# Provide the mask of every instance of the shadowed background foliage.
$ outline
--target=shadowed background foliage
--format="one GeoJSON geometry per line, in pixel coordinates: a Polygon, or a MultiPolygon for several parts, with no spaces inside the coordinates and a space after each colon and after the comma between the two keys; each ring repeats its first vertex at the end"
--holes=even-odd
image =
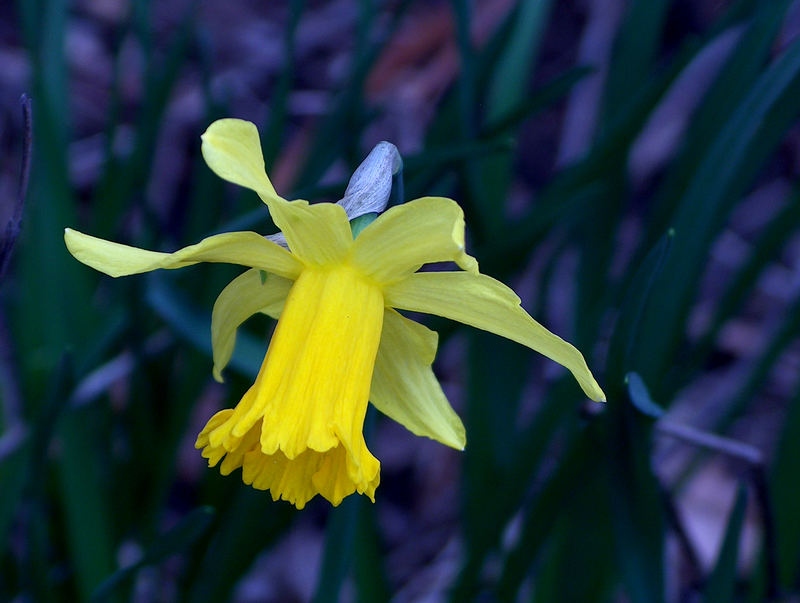
{"type": "Polygon", "coordinates": [[[800,594],[800,347],[800,200],[795,182],[800,164],[800,3],[787,0],[538,0],[195,2],[188,0],[22,0],[0,4],[0,213],[3,229],[0,351],[0,600],[271,601],[303,600],[760,601],[800,594]],[[210,319],[214,298],[238,269],[216,264],[113,281],[72,260],[62,243],[65,225],[134,245],[169,251],[225,229],[275,230],[256,195],[224,184],[201,162],[199,136],[212,120],[227,115],[259,124],[268,173],[283,196],[318,201],[339,199],[353,170],[380,139],[395,142],[404,158],[404,199],[433,194],[454,197],[466,211],[469,247],[486,273],[514,285],[531,315],[581,349],[608,396],[608,405],[589,403],[563,369],[516,344],[445,321],[428,320],[441,336],[436,372],[466,425],[468,444],[463,454],[415,437],[376,413],[368,414],[368,442],[383,466],[376,504],[354,495],[337,508],[315,499],[303,512],[206,468],[192,442],[212,412],[235,404],[258,370],[272,325],[264,316],[247,322],[223,386],[211,380],[210,319]],[[27,192],[19,174],[26,146],[23,91],[31,97],[33,151],[27,192]]]}

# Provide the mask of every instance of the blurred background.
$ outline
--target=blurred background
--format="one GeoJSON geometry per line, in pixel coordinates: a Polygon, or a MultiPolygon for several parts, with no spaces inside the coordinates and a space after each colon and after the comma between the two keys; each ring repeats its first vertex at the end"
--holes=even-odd
{"type": "Polygon", "coordinates": [[[3,226],[0,343],[0,601],[244,601],[762,601],[800,598],[800,203],[796,181],[800,163],[800,2],[785,0],[334,0],[328,1],[22,0],[0,2],[0,222],[3,226]],[[207,467],[192,443],[210,415],[237,402],[257,372],[273,325],[263,316],[246,323],[224,385],[211,380],[210,317],[215,296],[240,269],[216,264],[114,280],[81,266],[64,249],[64,226],[129,244],[170,251],[218,231],[241,229],[275,232],[265,208],[252,193],[223,183],[201,161],[199,136],[212,120],[229,115],[258,123],[268,172],[284,197],[336,201],[358,163],[381,139],[395,143],[404,157],[404,198],[433,194],[455,197],[467,213],[468,247],[486,273],[514,285],[531,315],[582,350],[608,396],[608,405],[589,403],[562,368],[511,342],[445,321],[425,319],[441,336],[435,370],[468,431],[464,453],[418,438],[376,413],[367,443],[383,464],[376,504],[355,495],[335,509],[317,497],[302,513],[207,467]],[[27,139],[22,93],[31,97],[33,150],[27,192],[21,174],[27,139]]]}

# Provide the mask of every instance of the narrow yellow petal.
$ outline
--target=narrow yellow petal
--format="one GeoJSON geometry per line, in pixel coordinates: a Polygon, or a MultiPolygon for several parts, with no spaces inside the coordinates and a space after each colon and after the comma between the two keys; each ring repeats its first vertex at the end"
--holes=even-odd
{"type": "Polygon", "coordinates": [[[353,243],[352,233],[346,211],[338,204],[326,203],[309,204],[305,201],[300,200],[289,202],[271,203],[269,207],[274,222],[283,232],[290,250],[308,266],[325,266],[342,262],[349,253],[353,243]]]}
{"type": "Polygon", "coordinates": [[[156,270],[160,268],[169,269],[180,268],[202,262],[218,262],[242,265],[265,270],[289,279],[295,279],[303,266],[289,252],[254,232],[239,232],[225,233],[209,237],[196,244],[172,253],[154,252],[112,242],[98,238],[67,228],[65,232],[65,242],[71,254],[82,263],[113,277],[123,276],[156,270]]]}
{"type": "Polygon", "coordinates": [[[258,131],[253,123],[237,119],[226,118],[213,122],[202,136],[202,153],[209,167],[220,177],[234,183],[254,190],[268,206],[272,218],[276,225],[283,233],[292,252],[309,265],[325,265],[342,260],[350,249],[352,237],[347,216],[343,208],[335,204],[323,203],[311,205],[302,200],[289,202],[279,196],[266,175],[258,131]]]}
{"type": "Polygon", "coordinates": [[[251,269],[236,278],[225,287],[218,297],[213,307],[211,329],[214,366],[213,372],[215,380],[222,382],[221,373],[231,358],[235,346],[236,332],[239,326],[253,314],[263,312],[275,318],[279,316],[293,282],[273,274],[267,274],[257,269],[251,269]]]}
{"type": "Polygon", "coordinates": [[[258,130],[254,123],[238,119],[226,118],[213,122],[202,136],[202,154],[209,167],[220,177],[228,181],[253,190],[266,202],[280,199],[266,174],[258,130]]]}
{"type": "Polygon", "coordinates": [[[353,249],[353,264],[378,283],[387,283],[399,280],[419,269],[425,263],[453,261],[466,271],[477,273],[478,267],[476,260],[465,253],[464,217],[461,209],[453,200],[437,197],[426,197],[393,207],[380,216],[356,238],[353,249]]]}
{"type": "Polygon", "coordinates": [[[462,272],[432,272],[414,274],[406,279],[384,289],[387,306],[442,316],[500,335],[537,351],[566,367],[574,376],[587,396],[594,401],[605,401],[605,396],[589,370],[581,353],[570,344],[549,331],[530,317],[520,305],[520,300],[513,291],[498,281],[485,275],[462,272]]]}
{"type": "Polygon", "coordinates": [[[395,311],[387,308],[384,315],[382,337],[376,360],[371,389],[370,400],[376,408],[417,435],[431,438],[461,451],[465,446],[466,440],[464,426],[446,398],[431,368],[437,345],[437,334],[423,326],[402,316],[395,311]]]}

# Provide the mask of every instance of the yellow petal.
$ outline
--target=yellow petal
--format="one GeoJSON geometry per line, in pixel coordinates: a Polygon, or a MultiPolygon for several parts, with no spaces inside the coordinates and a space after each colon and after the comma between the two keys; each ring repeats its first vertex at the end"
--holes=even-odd
{"type": "Polygon", "coordinates": [[[302,200],[289,202],[279,196],[266,175],[258,131],[253,123],[237,119],[228,119],[215,120],[202,136],[202,153],[209,167],[222,178],[255,191],[268,206],[272,219],[285,236],[288,244],[293,253],[310,265],[323,265],[339,261],[346,255],[353,241],[347,216],[343,208],[335,204],[323,203],[311,205],[302,200]]]}
{"type": "Polygon", "coordinates": [[[214,121],[202,136],[202,154],[209,167],[219,176],[228,181],[253,190],[266,202],[280,199],[266,174],[258,130],[253,123],[239,119],[227,118],[214,121]]]}
{"type": "Polygon", "coordinates": [[[446,398],[430,366],[435,356],[438,337],[436,333],[390,309],[385,310],[382,336],[376,360],[371,389],[370,400],[379,410],[408,429],[416,435],[428,437],[462,451],[466,442],[464,426],[446,398]]]}
{"type": "Polygon", "coordinates": [[[432,272],[414,274],[406,279],[384,289],[387,306],[443,316],[502,336],[535,350],[563,365],[572,373],[587,396],[594,401],[605,401],[605,396],[589,370],[583,357],[577,349],[546,329],[529,316],[520,305],[520,300],[513,291],[498,281],[485,275],[462,272],[432,272]]]}
{"type": "Polygon", "coordinates": [[[222,382],[221,372],[230,360],[235,346],[236,331],[241,324],[255,313],[262,312],[274,317],[279,315],[293,282],[273,274],[262,277],[262,271],[255,269],[251,269],[236,278],[225,287],[218,297],[213,308],[211,329],[214,366],[213,372],[215,380],[222,382]]]}
{"type": "Polygon", "coordinates": [[[65,233],[65,242],[71,254],[82,263],[113,277],[135,274],[163,268],[168,269],[180,268],[202,262],[219,262],[237,264],[262,269],[289,279],[295,279],[303,266],[289,252],[254,232],[239,232],[225,233],[209,237],[196,244],[172,253],[153,252],[104,240],[66,228],[65,233]]]}
{"type": "Polygon", "coordinates": [[[425,263],[453,261],[466,271],[477,273],[478,267],[476,260],[465,253],[464,220],[462,209],[453,200],[437,197],[426,197],[393,207],[380,216],[356,238],[353,249],[353,264],[380,284],[399,280],[419,269],[425,263]]]}
{"type": "Polygon", "coordinates": [[[308,266],[322,266],[341,263],[348,253],[353,244],[352,233],[346,212],[341,206],[330,203],[318,203],[310,205],[304,200],[288,202],[274,202],[269,205],[273,220],[283,233],[290,250],[308,266]]]}

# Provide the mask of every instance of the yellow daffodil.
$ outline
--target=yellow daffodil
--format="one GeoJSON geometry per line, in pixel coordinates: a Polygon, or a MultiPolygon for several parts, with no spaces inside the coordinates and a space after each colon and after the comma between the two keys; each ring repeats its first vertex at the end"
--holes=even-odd
{"type": "Polygon", "coordinates": [[[478,272],[477,262],[465,253],[463,212],[453,200],[428,196],[392,208],[382,214],[354,239],[345,209],[336,204],[288,201],[278,196],[265,172],[257,128],[250,122],[225,118],[213,123],[203,136],[202,152],[208,165],[220,177],[258,192],[284,236],[289,250],[251,231],[219,234],[173,253],[158,253],[106,241],[68,229],[64,238],[71,253],[81,262],[114,277],[205,262],[225,262],[251,267],[222,290],[212,312],[212,336],[215,378],[219,379],[232,354],[237,328],[251,315],[262,312],[279,319],[257,379],[235,407],[214,414],[195,443],[212,467],[220,462],[223,475],[242,467],[244,482],[302,508],[317,492],[335,505],[355,490],[374,499],[381,466],[365,445],[362,429],[368,402],[415,434],[429,437],[457,449],[465,448],[465,429],[446,399],[431,369],[437,346],[437,333],[402,316],[396,309],[435,314],[501,335],[546,355],[570,370],[588,397],[599,402],[605,398],[579,351],[537,323],[521,308],[518,296],[502,283],[478,272]],[[453,261],[462,271],[418,272],[425,263],[453,261]]]}

